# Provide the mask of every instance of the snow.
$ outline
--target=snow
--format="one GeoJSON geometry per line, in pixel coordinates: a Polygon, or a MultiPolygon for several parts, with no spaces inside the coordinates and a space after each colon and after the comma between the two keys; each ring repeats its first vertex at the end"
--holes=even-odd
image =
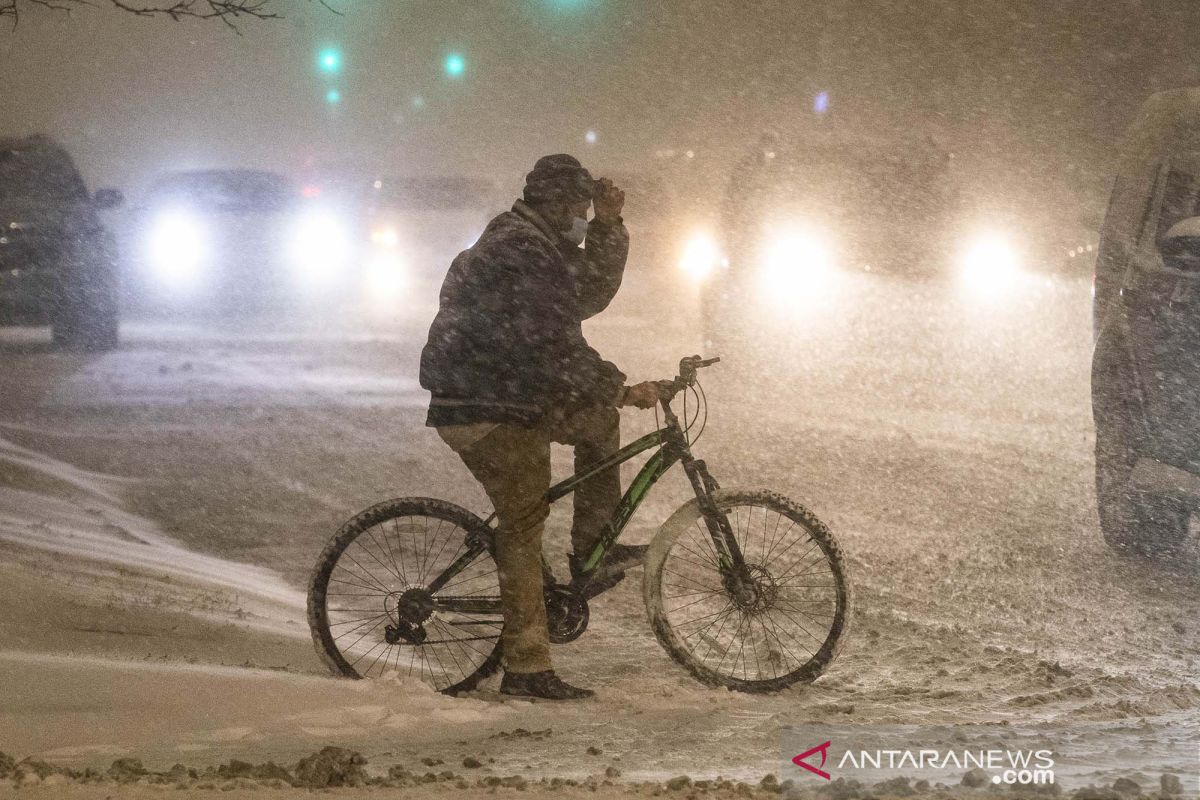
{"type": "MultiPolygon", "coordinates": [[[[724,485],[773,487],[809,505],[830,524],[850,559],[856,611],[845,649],[818,683],[761,698],[705,688],[666,658],[644,621],[638,575],[594,603],[589,633],[553,654],[563,675],[599,690],[596,701],[562,705],[505,700],[489,685],[471,698],[446,698],[404,679],[350,683],[324,676],[303,620],[304,581],[324,541],[351,513],[386,496],[429,493],[484,511],[483,496],[423,422],[423,400],[412,379],[421,337],[419,321],[389,329],[190,331],[165,325],[130,326],[125,348],[101,357],[59,356],[21,332],[0,332],[0,355],[18,390],[0,396],[0,749],[68,765],[102,767],[118,756],[137,756],[156,769],[239,760],[291,762],[330,743],[362,752],[376,771],[434,756],[451,763],[478,756],[492,775],[587,777],[617,765],[624,781],[725,776],[753,781],[780,770],[784,726],[1021,725],[1062,740],[1064,762],[1077,755],[1078,780],[1195,769],[1177,749],[1147,745],[1175,731],[1194,738],[1200,719],[1195,547],[1176,565],[1121,560],[1103,547],[1092,507],[1087,365],[1090,348],[1087,286],[1062,285],[1030,301],[981,311],[950,286],[865,282],[856,302],[822,318],[762,318],[777,328],[770,348],[754,357],[730,349],[708,375],[709,429],[696,448],[724,485]],[[1119,739],[1120,758],[1106,768],[1091,757],[1119,739]],[[501,733],[551,730],[535,743],[501,733]]],[[[645,313],[646,292],[634,292],[589,327],[589,337],[636,379],[670,376],[679,356],[700,350],[690,311],[667,323],[645,313]]],[[[665,478],[630,529],[631,541],[645,541],[689,492],[679,475],[665,478]]],[[[546,550],[561,565],[569,508],[553,510],[546,550]]],[[[652,424],[652,416],[625,412],[623,435],[627,441],[652,424]]],[[[567,452],[555,450],[556,475],[568,469],[567,452]]]]}

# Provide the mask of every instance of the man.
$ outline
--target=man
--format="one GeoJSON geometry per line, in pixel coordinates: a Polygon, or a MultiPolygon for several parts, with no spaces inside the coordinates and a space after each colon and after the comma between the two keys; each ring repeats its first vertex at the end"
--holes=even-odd
{"type": "MultiPolygon", "coordinates": [[[[624,193],[605,178],[596,182],[576,158],[562,154],[542,157],[527,176],[522,199],[491,221],[478,241],[454,260],[441,289],[440,306],[422,354],[420,380],[432,395],[427,422],[460,457],[491,498],[499,521],[495,552],[505,622],[502,634],[505,673],[501,693],[560,700],[592,696],[592,691],[569,685],[555,675],[550,661],[541,564],[541,543],[550,483],[550,445],[555,442],[574,446],[576,470],[586,469],[619,448],[619,406],[652,407],[659,395],[653,381],[625,387],[625,375],[586,344],[580,322],[604,310],[619,288],[628,251],[628,234],[621,220],[624,193]],[[586,218],[594,201],[594,219],[586,218]]],[[[570,567],[576,575],[620,498],[619,473],[614,467],[587,480],[575,491],[570,567]]],[[[617,544],[610,549],[598,578],[614,583],[643,559],[645,548],[617,544]]]]}

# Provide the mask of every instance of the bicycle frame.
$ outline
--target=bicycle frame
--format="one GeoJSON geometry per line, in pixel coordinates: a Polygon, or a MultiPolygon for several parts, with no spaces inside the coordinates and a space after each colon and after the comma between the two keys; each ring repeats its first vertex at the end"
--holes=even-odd
{"type": "MultiPolygon", "coordinates": [[[[617,539],[654,484],[677,463],[681,463],[695,492],[711,536],[721,571],[731,581],[730,590],[741,592],[743,583],[749,581],[743,558],[728,520],[712,500],[712,492],[719,488],[703,461],[693,456],[685,432],[667,400],[660,403],[665,415],[665,426],[633,441],[598,463],[550,487],[546,498],[551,504],[575,491],[582,483],[602,472],[615,468],[648,450],[658,448],[642,467],[625,492],[583,564],[581,573],[571,582],[571,588],[586,595],[593,576],[608,549],[617,539]]],[[[481,601],[468,598],[442,597],[435,600],[440,607],[465,613],[485,613],[497,611],[496,601],[481,601]]],[[[487,548],[482,542],[471,547],[428,586],[429,592],[436,592],[487,548]]],[[[485,522],[491,524],[495,518],[494,512],[485,522]]]]}

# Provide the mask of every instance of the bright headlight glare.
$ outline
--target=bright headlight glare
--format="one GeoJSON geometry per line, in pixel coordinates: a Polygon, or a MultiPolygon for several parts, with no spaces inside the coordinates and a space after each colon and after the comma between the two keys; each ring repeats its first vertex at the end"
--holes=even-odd
{"type": "Polygon", "coordinates": [[[371,235],[371,242],[375,245],[387,248],[395,248],[399,242],[399,238],[395,229],[390,227],[383,227],[372,230],[371,235]]]}
{"type": "Polygon", "coordinates": [[[695,280],[701,281],[707,278],[716,268],[720,260],[720,252],[712,238],[706,234],[695,234],[687,243],[684,249],[679,262],[679,268],[695,280]]]}
{"type": "Polygon", "coordinates": [[[369,310],[373,313],[392,313],[398,310],[401,296],[408,285],[407,265],[397,251],[376,251],[366,262],[364,274],[364,291],[369,310]]]}
{"type": "Polygon", "coordinates": [[[835,273],[835,261],[834,252],[827,238],[814,230],[803,228],[796,228],[779,233],[767,243],[762,256],[762,269],[763,289],[773,296],[788,300],[793,299],[798,295],[825,288],[831,281],[835,273]]]}
{"type": "Polygon", "coordinates": [[[1020,279],[1022,272],[1020,254],[1009,240],[997,234],[987,234],[977,238],[965,250],[961,266],[961,277],[968,290],[980,296],[992,296],[1005,293],[1013,288],[1020,279]]]}
{"type": "Polygon", "coordinates": [[[150,265],[161,280],[171,285],[180,286],[191,283],[196,279],[203,257],[203,233],[198,223],[185,213],[171,213],[163,216],[156,220],[150,231],[147,244],[150,265]]]}
{"type": "Polygon", "coordinates": [[[301,219],[293,238],[292,249],[293,259],[305,279],[312,283],[328,283],[345,269],[351,259],[351,246],[349,234],[344,224],[331,214],[313,213],[301,219]]]}

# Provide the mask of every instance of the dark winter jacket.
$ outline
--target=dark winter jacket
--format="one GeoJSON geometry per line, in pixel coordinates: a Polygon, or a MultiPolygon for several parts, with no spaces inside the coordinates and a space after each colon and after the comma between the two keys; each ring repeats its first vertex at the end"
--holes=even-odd
{"type": "Polygon", "coordinates": [[[548,409],[594,404],[615,405],[626,377],[613,364],[602,359],[583,337],[581,322],[605,309],[620,286],[628,250],[628,234],[623,224],[608,225],[595,221],[590,224],[584,248],[575,247],[558,235],[541,216],[521,201],[491,221],[478,241],[454,259],[440,292],[440,306],[421,356],[420,384],[433,394],[426,424],[436,426],[484,422],[503,422],[534,426],[548,409]]]}

